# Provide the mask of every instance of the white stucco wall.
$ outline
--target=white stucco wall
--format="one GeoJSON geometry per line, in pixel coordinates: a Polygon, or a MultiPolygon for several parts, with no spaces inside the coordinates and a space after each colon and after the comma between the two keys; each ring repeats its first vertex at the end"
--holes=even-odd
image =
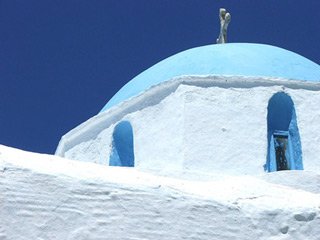
{"type": "Polygon", "coordinates": [[[54,239],[87,240],[94,239],[245,239],[319,239],[320,231],[320,197],[319,173],[308,171],[284,171],[265,174],[259,177],[243,176],[234,176],[223,179],[215,179],[216,174],[213,174],[205,180],[197,181],[187,176],[185,180],[161,176],[136,168],[109,167],[85,162],[73,161],[50,155],[32,153],[6,147],[0,145],[0,239],[13,240],[54,239]]]}
{"type": "MultiPolygon", "coordinates": [[[[132,124],[134,135],[135,166],[143,168],[154,168],[198,171],[203,172],[214,172],[235,175],[256,175],[264,172],[268,144],[267,139],[267,109],[269,99],[276,93],[282,91],[290,95],[295,105],[302,144],[302,148],[304,169],[320,171],[320,158],[316,153],[320,151],[320,112],[319,108],[320,98],[319,84],[279,79],[260,78],[212,77],[208,76],[197,80],[189,77],[181,77],[170,82],[154,88],[114,108],[91,119],[72,132],[73,136],[79,143],[65,151],[58,151],[58,154],[71,159],[96,162],[101,164],[108,165],[112,140],[112,133],[116,124],[125,120],[132,124]],[[87,137],[86,132],[97,132],[96,136],[87,137]]],[[[66,135],[67,141],[71,137],[66,135]]]]}

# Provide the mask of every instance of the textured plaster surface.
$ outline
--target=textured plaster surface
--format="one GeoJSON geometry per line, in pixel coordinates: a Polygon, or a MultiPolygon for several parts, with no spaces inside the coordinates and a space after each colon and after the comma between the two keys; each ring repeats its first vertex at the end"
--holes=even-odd
{"type": "Polygon", "coordinates": [[[319,83],[266,78],[262,79],[231,77],[209,77],[184,77],[163,83],[109,110],[94,117],[81,125],[63,137],[57,151],[58,155],[74,160],[89,161],[108,165],[110,155],[113,129],[119,121],[129,121],[133,126],[135,166],[141,168],[154,168],[172,170],[185,170],[234,175],[241,175],[245,174],[253,176],[264,173],[267,156],[268,143],[267,130],[267,111],[269,99],[278,92],[285,92],[291,97],[296,109],[297,123],[300,132],[304,169],[320,171],[320,158],[318,152],[320,152],[320,113],[319,106],[320,98],[319,83]]]}
{"type": "MultiPolygon", "coordinates": [[[[33,239],[198,239],[318,239],[320,232],[320,196],[319,173],[307,171],[288,171],[263,174],[258,177],[240,176],[234,177],[209,175],[203,176],[201,181],[194,179],[194,173],[150,170],[140,170],[133,168],[109,167],[91,163],[67,160],[56,156],[36,154],[0,146],[0,239],[8,240],[33,239]]],[[[196,179],[202,176],[197,174],[196,179]]]]}

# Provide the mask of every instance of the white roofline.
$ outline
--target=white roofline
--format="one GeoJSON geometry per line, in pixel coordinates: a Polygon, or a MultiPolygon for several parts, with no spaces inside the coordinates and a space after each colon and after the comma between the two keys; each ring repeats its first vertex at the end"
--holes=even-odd
{"type": "Polygon", "coordinates": [[[272,77],[240,76],[212,75],[184,75],[182,76],[173,78],[153,86],[137,95],[130,98],[110,108],[105,111],[94,116],[70,131],[61,138],[55,154],[63,157],[64,153],[84,140],[84,139],[89,140],[95,138],[101,131],[109,126],[113,123],[118,121],[127,114],[156,104],[173,92],[182,84],[204,87],[213,87],[215,86],[225,88],[249,88],[261,86],[283,86],[284,88],[299,89],[304,89],[314,91],[320,91],[320,82],[279,78],[272,77]]]}

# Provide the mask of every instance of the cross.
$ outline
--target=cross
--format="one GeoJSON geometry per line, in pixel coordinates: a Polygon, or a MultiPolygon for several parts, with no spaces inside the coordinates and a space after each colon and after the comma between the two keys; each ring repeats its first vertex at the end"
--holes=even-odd
{"type": "Polygon", "coordinates": [[[229,24],[231,20],[231,16],[230,13],[226,13],[226,9],[222,8],[220,8],[219,14],[221,27],[220,30],[220,34],[218,39],[217,40],[217,44],[226,43],[227,41],[227,30],[228,24],[229,24]]]}

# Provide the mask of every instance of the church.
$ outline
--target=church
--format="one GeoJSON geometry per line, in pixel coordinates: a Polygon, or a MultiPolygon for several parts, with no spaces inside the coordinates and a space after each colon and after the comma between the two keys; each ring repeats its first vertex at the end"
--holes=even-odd
{"type": "Polygon", "coordinates": [[[278,47],[262,44],[240,43],[227,43],[198,47],[178,53],[156,64],[131,80],[112,97],[98,114],[63,136],[56,151],[56,155],[79,161],[89,161],[108,166],[121,166],[142,168],[165,169],[180,171],[196,171],[206,173],[221,172],[232,175],[248,175],[253,176],[268,172],[283,170],[320,170],[320,133],[314,131],[315,124],[320,126],[320,66],[298,54],[278,47]]]}
{"type": "Polygon", "coordinates": [[[109,100],[99,113],[62,136],[56,151],[56,156],[27,152],[0,145],[0,239],[168,239],[318,239],[320,235],[320,107],[320,66],[298,54],[275,46],[249,43],[226,43],[226,31],[232,17],[222,8],[220,14],[221,29],[217,44],[193,48],[176,54],[154,65],[131,80],[109,100]]]}

